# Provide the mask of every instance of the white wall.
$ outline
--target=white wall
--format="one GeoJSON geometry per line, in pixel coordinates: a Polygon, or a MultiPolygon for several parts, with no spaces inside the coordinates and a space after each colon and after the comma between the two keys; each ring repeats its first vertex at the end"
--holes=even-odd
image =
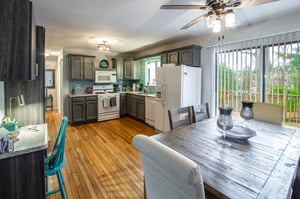
{"type": "Polygon", "coordinates": [[[56,109],[57,109],[57,96],[58,80],[58,65],[57,56],[48,56],[50,57],[46,57],[45,62],[45,69],[54,69],[55,71],[55,88],[48,88],[48,95],[50,95],[50,93],[53,97],[53,108],[56,109]]]}

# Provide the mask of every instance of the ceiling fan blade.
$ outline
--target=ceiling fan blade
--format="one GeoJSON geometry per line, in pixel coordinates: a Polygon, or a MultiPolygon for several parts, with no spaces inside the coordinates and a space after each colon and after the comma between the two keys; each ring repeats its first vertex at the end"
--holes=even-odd
{"type": "Polygon", "coordinates": [[[247,7],[259,5],[269,3],[276,2],[280,0],[242,0],[241,3],[242,4],[238,7],[247,7]]]}
{"type": "Polygon", "coordinates": [[[205,5],[163,5],[159,8],[162,9],[205,9],[203,10],[209,9],[209,7],[205,5]]]}
{"type": "Polygon", "coordinates": [[[192,26],[197,23],[201,20],[207,17],[208,15],[209,17],[209,13],[207,13],[205,14],[200,16],[194,19],[187,24],[181,28],[181,30],[186,29],[192,26]]]}

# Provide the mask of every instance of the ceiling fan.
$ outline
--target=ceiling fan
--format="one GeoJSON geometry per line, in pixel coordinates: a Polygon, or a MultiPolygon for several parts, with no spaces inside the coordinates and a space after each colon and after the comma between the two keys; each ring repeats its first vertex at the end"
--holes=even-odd
{"type": "Polygon", "coordinates": [[[225,19],[225,26],[228,27],[233,27],[235,24],[235,15],[233,11],[234,8],[248,7],[268,3],[279,1],[280,0],[206,0],[206,1],[205,5],[169,5],[169,4],[160,6],[160,9],[194,9],[207,10],[208,12],[194,19],[181,28],[182,29],[187,29],[197,23],[203,19],[207,18],[207,24],[209,28],[213,28],[213,32],[220,32],[221,30],[221,19],[224,15],[225,19]]]}

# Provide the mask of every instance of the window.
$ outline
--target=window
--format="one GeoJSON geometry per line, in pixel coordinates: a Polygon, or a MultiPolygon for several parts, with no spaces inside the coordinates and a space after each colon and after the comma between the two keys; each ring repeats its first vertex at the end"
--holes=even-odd
{"type": "Polygon", "coordinates": [[[226,45],[213,47],[213,51],[215,56],[217,83],[216,81],[217,91],[217,106],[224,105],[233,107],[235,112],[239,112],[241,108],[241,101],[246,100],[271,103],[276,104],[280,104],[284,106],[284,119],[287,124],[295,124],[299,123],[300,117],[300,44],[300,32],[296,32],[248,41],[226,45]]]}
{"type": "Polygon", "coordinates": [[[160,67],[160,57],[152,57],[154,58],[150,58],[146,60],[145,65],[145,85],[154,86],[156,85],[155,78],[156,67],[160,67]]]}

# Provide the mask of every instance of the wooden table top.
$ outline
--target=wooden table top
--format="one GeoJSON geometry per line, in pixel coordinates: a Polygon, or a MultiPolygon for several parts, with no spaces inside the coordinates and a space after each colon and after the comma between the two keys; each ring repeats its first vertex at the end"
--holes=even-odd
{"type": "MultiPolygon", "coordinates": [[[[256,136],[246,140],[242,140],[226,139],[232,146],[226,146],[216,142],[222,137],[221,133],[217,130],[216,119],[211,119],[178,128],[166,133],[157,134],[151,137],[193,160],[200,165],[202,174],[206,187],[220,197],[241,199],[252,198],[268,198],[272,199],[281,198],[285,198],[289,196],[294,179],[297,170],[300,153],[300,129],[251,120],[248,127],[256,131],[256,136]]],[[[234,120],[234,125],[238,122],[234,120]]]]}

